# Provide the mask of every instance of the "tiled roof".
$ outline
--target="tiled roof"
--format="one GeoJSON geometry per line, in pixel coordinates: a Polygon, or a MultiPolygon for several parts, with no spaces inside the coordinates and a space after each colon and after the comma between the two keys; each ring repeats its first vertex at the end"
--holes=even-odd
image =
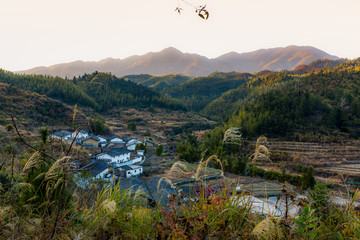
{"type": "Polygon", "coordinates": [[[148,192],[148,190],[145,183],[141,180],[137,178],[125,178],[127,179],[122,179],[119,181],[119,185],[121,190],[127,190],[131,192],[133,194],[140,191],[144,196],[144,197],[152,199],[148,192]]]}
{"type": "Polygon", "coordinates": [[[61,131],[56,132],[51,135],[53,135],[61,137],[65,137],[66,136],[71,135],[71,132],[65,130],[61,130],[61,131]]]}
{"type": "Polygon", "coordinates": [[[97,141],[100,141],[100,138],[94,135],[89,137],[88,137],[83,140],[84,141],[85,141],[89,139],[93,139],[97,141]]]}
{"type": "Polygon", "coordinates": [[[160,205],[165,205],[168,201],[168,196],[169,194],[173,194],[176,192],[172,187],[170,183],[163,179],[158,177],[155,177],[151,179],[147,181],[146,180],[146,185],[150,192],[150,193],[155,201],[160,205]]]}
{"type": "Polygon", "coordinates": [[[117,138],[121,139],[122,138],[116,135],[113,136],[108,138],[108,141],[112,141],[110,140],[117,138]]]}
{"type": "Polygon", "coordinates": [[[138,169],[143,167],[142,166],[132,165],[125,165],[121,167],[123,169],[127,171],[132,170],[138,169]]]}
{"type": "Polygon", "coordinates": [[[105,170],[110,167],[112,166],[107,163],[108,162],[102,161],[98,161],[91,163],[81,168],[82,169],[87,169],[89,173],[93,175],[93,176],[97,176],[97,175],[105,170]]]}
{"type": "Polygon", "coordinates": [[[124,169],[126,171],[134,170],[130,167],[131,166],[125,165],[120,168],[124,169]]]}
{"type": "Polygon", "coordinates": [[[130,153],[130,151],[128,149],[124,148],[115,148],[106,153],[107,154],[113,157],[114,157],[125,154],[130,153]]]}

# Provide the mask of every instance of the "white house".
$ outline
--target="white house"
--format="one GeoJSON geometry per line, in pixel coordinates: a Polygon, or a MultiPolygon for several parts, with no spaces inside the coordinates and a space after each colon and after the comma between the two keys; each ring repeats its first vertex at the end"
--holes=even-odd
{"type": "Polygon", "coordinates": [[[143,168],[142,166],[132,165],[126,165],[121,167],[125,172],[126,170],[126,175],[125,173],[126,178],[129,178],[133,176],[137,176],[143,173],[143,168]]]}
{"type": "Polygon", "coordinates": [[[107,138],[103,136],[99,135],[97,136],[99,139],[99,146],[101,147],[105,147],[107,144],[107,138]]]}
{"type": "Polygon", "coordinates": [[[61,130],[61,131],[56,132],[50,135],[49,137],[58,139],[62,141],[69,141],[71,138],[71,132],[65,130],[61,130]]]}
{"type": "Polygon", "coordinates": [[[145,152],[145,150],[137,150],[137,152],[136,152],[138,156],[144,156],[145,152]]]}
{"type": "Polygon", "coordinates": [[[130,151],[134,151],[136,147],[137,144],[144,143],[142,142],[144,141],[140,140],[133,139],[129,141],[126,145],[127,149],[130,151]]]}
{"type": "Polygon", "coordinates": [[[143,156],[136,156],[135,158],[131,159],[131,164],[134,164],[142,161],[145,157],[143,156]]]}
{"type": "Polygon", "coordinates": [[[109,138],[108,137],[108,142],[110,143],[121,144],[125,144],[125,141],[118,136],[115,135],[113,136],[109,138]]]}
{"type": "Polygon", "coordinates": [[[77,141],[80,141],[85,139],[89,137],[90,137],[90,133],[84,130],[79,131],[81,132],[76,131],[72,133],[71,137],[72,139],[76,138],[77,141]]]}
{"type": "Polygon", "coordinates": [[[108,161],[112,163],[123,163],[129,161],[130,161],[130,151],[129,151],[125,148],[114,148],[108,152],[97,155],[96,158],[99,160],[104,160],[108,161]]]}
{"type": "Polygon", "coordinates": [[[99,138],[100,142],[107,142],[107,138],[103,136],[99,135],[96,136],[99,138]]]}
{"type": "Polygon", "coordinates": [[[111,166],[111,165],[104,161],[98,161],[91,163],[81,168],[81,170],[85,170],[89,172],[95,179],[109,179],[111,174],[109,174],[109,169],[111,166]]]}

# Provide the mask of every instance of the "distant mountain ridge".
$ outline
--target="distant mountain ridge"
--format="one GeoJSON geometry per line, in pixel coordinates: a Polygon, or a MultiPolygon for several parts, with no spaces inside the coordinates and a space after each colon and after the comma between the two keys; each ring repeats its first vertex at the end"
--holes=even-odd
{"type": "Polygon", "coordinates": [[[266,70],[276,71],[283,70],[291,70],[300,65],[308,64],[319,59],[328,59],[335,60],[339,58],[329,54],[319,49],[308,46],[288,46],[278,48],[264,49],[240,54],[235,52],[231,52],[212,59],[196,54],[184,53],[174,48],[170,47],[158,52],[152,52],[139,56],[133,56],[123,59],[106,58],[97,62],[93,61],[88,62],[78,61],[58,64],[47,67],[39,67],[17,72],[19,73],[52,75],[50,76],[70,77],[82,75],[85,73],[91,73],[95,71],[106,72],[110,72],[119,77],[134,74],[149,74],[153,75],[168,74],[181,74],[191,76],[203,76],[208,75],[216,71],[228,72],[232,71],[243,72],[256,72],[266,70]]]}

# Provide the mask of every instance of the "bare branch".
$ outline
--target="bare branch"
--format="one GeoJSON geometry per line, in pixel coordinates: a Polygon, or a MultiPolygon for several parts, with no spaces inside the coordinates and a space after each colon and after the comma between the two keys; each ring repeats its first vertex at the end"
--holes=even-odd
{"type": "Polygon", "coordinates": [[[20,133],[16,124],[16,122],[14,118],[13,113],[11,110],[10,113],[13,125],[19,138],[21,142],[25,144],[27,146],[38,152],[47,157],[55,161],[56,161],[56,158],[55,158],[40,150],[30,144],[26,142],[20,133]]]}

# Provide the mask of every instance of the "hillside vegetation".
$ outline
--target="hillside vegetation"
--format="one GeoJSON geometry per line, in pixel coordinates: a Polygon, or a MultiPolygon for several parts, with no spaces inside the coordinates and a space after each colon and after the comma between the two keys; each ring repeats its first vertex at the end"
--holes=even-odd
{"type": "Polygon", "coordinates": [[[81,106],[89,107],[97,111],[105,111],[118,106],[129,107],[136,107],[140,108],[153,106],[171,109],[185,109],[180,102],[153,91],[148,88],[116,77],[110,74],[96,72],[91,74],[86,74],[78,78],[74,78],[70,80],[57,77],[53,77],[38,75],[20,75],[0,70],[0,81],[19,88],[47,96],[64,102],[71,105],[77,104],[81,106]]]}
{"type": "MultiPolygon", "coordinates": [[[[35,127],[50,126],[56,126],[63,125],[61,126],[71,125],[71,122],[74,112],[73,108],[66,105],[59,101],[50,98],[44,95],[40,95],[36,93],[32,93],[28,91],[24,91],[4,83],[0,83],[0,124],[5,125],[11,122],[11,112],[15,119],[30,130],[35,127]]],[[[76,124],[81,124],[86,118],[82,112],[78,112],[76,118],[76,124]]]]}
{"type": "Polygon", "coordinates": [[[321,139],[328,139],[325,141],[335,141],[340,138],[349,138],[356,139],[360,137],[360,100],[359,96],[360,86],[360,59],[343,63],[335,67],[315,73],[295,77],[286,72],[267,75],[266,77],[256,79],[246,87],[241,87],[227,93],[212,103],[212,113],[216,115],[232,107],[233,112],[229,119],[207,135],[204,140],[202,149],[207,149],[221,157],[222,153],[222,141],[225,131],[230,127],[240,127],[244,138],[253,139],[261,135],[269,137],[297,140],[301,138],[310,141],[317,141],[321,139]]]}
{"type": "Polygon", "coordinates": [[[253,76],[253,75],[246,73],[238,73],[234,72],[230,73],[223,73],[217,72],[205,77],[195,78],[188,81],[182,84],[175,86],[165,88],[161,91],[171,96],[184,102],[188,108],[197,112],[201,110],[210,103],[214,100],[220,97],[221,95],[229,90],[236,88],[249,81],[253,76]]]}
{"type": "Polygon", "coordinates": [[[162,76],[154,76],[146,74],[143,74],[139,75],[129,75],[124,77],[124,79],[128,79],[131,81],[154,89],[161,90],[167,87],[178,85],[179,85],[186,82],[191,79],[191,77],[180,75],[175,75],[171,74],[162,76]]]}

